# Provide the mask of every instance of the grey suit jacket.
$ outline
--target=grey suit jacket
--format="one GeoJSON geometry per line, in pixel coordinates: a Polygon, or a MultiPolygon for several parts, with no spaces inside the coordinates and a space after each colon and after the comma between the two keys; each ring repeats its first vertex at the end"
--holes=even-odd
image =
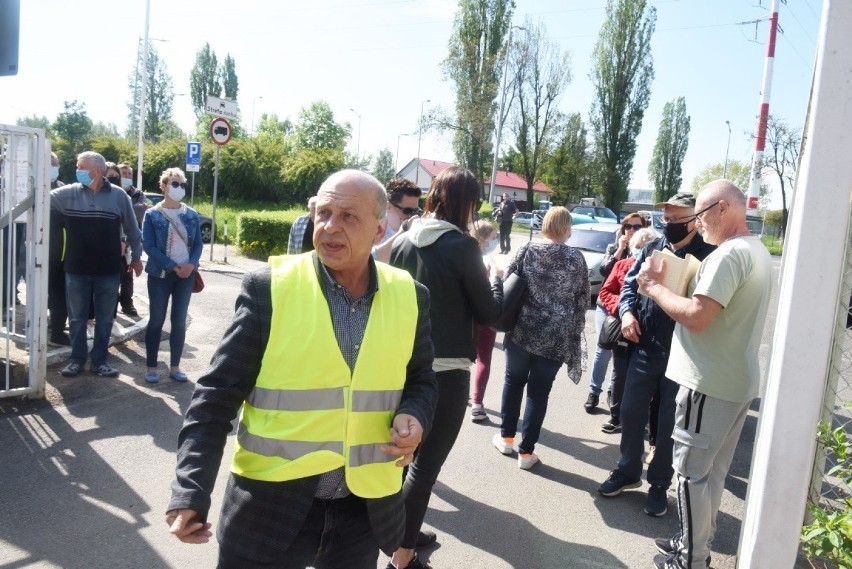
{"type": "MultiPolygon", "coordinates": [[[[254,387],[269,336],[272,313],[270,287],[271,270],[267,267],[245,275],[236,304],[235,316],[214,355],[208,368],[198,381],[179,436],[176,478],[172,486],[172,497],[167,509],[191,508],[206,520],[210,506],[210,497],[221,461],[226,440],[241,405],[254,387]]],[[[280,559],[299,531],[311,506],[318,486],[319,476],[278,483],[257,481],[230,474],[217,531],[218,541],[236,555],[263,563],[270,563],[280,559]]],[[[416,293],[419,312],[413,350],[407,368],[407,377],[398,413],[407,413],[418,419],[428,433],[437,397],[437,387],[432,369],[433,351],[429,313],[429,298],[427,289],[416,282],[416,293]]],[[[401,542],[405,513],[400,492],[388,497],[365,500],[374,534],[384,553],[391,554],[401,542]]]]}

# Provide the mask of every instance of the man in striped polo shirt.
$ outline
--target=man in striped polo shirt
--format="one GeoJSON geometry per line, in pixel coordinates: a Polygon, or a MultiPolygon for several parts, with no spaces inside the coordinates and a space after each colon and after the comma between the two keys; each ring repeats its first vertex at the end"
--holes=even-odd
{"type": "Polygon", "coordinates": [[[131,268],[138,277],[144,269],[140,259],[142,253],[141,234],[130,199],[124,190],[109,183],[105,178],[106,162],[103,156],[94,152],[83,152],[77,158],[76,182],[51,191],[51,210],[60,215],[66,237],[64,262],[66,277],[67,302],[72,350],[69,362],[61,371],[62,376],[72,377],[79,374],[87,359],[86,324],[90,303],[94,303],[95,333],[90,354],[92,372],[104,377],[115,377],[119,372],[107,363],[107,352],[112,326],[122,266],[121,255],[121,233],[122,227],[132,252],[131,268]]]}

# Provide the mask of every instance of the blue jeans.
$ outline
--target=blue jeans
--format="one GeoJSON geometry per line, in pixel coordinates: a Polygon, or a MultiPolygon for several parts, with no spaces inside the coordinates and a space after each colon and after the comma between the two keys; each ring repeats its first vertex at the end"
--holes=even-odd
{"type": "Polygon", "coordinates": [[[111,333],[120,277],[119,273],[108,275],[84,275],[65,273],[67,306],[70,325],[70,336],[72,348],[70,360],[82,366],[86,363],[87,354],[86,326],[91,303],[94,302],[95,331],[90,356],[91,366],[94,370],[107,363],[107,352],[111,333]]]}
{"type": "MultiPolygon", "coordinates": [[[[608,366],[612,356],[612,351],[602,348],[598,344],[596,347],[591,373],[590,392],[596,395],[600,395],[608,366]]],[[[605,309],[598,304],[595,313],[595,329],[599,337],[604,321],[608,314],[605,309]]],[[[613,378],[611,376],[610,383],[610,391],[612,388],[612,382],[613,378]]]]}
{"type": "Polygon", "coordinates": [[[562,362],[532,354],[516,344],[509,338],[504,341],[506,354],[506,371],[501,410],[502,421],[501,426],[501,437],[514,437],[517,431],[521,405],[525,387],[527,393],[524,415],[521,431],[522,439],[518,446],[519,453],[531,453],[537,443],[547,408],[551,388],[562,362]]]}
{"type": "Polygon", "coordinates": [[[373,533],[364,499],[353,495],[335,500],[324,500],[314,499],[312,506],[299,533],[280,559],[267,563],[262,563],[236,556],[221,545],[217,569],[304,569],[311,566],[320,569],[334,569],[342,567],[354,569],[376,569],[380,547],[373,533]]]}
{"type": "Polygon", "coordinates": [[[171,315],[171,329],[169,341],[170,347],[170,367],[179,367],[185,341],[187,313],[195,277],[194,273],[188,278],[180,278],[175,272],[168,272],[165,278],[161,278],[149,275],[148,280],[149,310],[150,314],[145,336],[146,352],[146,365],[150,368],[157,368],[158,353],[162,330],[165,320],[170,296],[172,300],[171,315]]]}
{"type": "Polygon", "coordinates": [[[659,388],[659,401],[658,422],[655,454],[647,472],[647,481],[653,485],[670,486],[674,472],[673,468],[672,451],[673,445],[672,436],[675,414],[675,401],[679,386],[665,376],[668,357],[650,357],[641,350],[634,348],[630,353],[623,397],[621,403],[621,417],[622,431],[620,447],[621,455],[617,468],[626,477],[632,480],[640,480],[643,468],[642,455],[644,451],[644,440],[645,428],[649,419],[649,406],[655,393],[659,388]]]}

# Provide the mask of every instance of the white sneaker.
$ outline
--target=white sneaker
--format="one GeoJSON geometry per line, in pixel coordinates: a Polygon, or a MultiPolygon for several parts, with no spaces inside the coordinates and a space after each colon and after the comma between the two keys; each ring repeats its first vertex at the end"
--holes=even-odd
{"type": "Polygon", "coordinates": [[[494,445],[500,453],[506,455],[510,455],[514,451],[513,444],[514,438],[503,438],[500,432],[496,432],[492,440],[494,445]]]}
{"type": "Polygon", "coordinates": [[[519,454],[518,459],[518,465],[520,469],[527,470],[531,469],[532,467],[540,461],[539,457],[534,453],[529,453],[527,454],[519,454]]]}
{"type": "Polygon", "coordinates": [[[485,420],[487,417],[487,415],[482,404],[472,404],[471,408],[470,415],[471,420],[477,422],[485,420]]]}

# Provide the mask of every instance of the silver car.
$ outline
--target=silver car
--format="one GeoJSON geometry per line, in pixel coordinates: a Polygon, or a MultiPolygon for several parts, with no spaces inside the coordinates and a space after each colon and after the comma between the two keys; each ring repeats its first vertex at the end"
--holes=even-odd
{"type": "Polygon", "coordinates": [[[589,276],[590,292],[592,296],[596,297],[605,279],[599,270],[608,246],[616,242],[617,235],[621,225],[616,223],[588,223],[576,227],[572,226],[571,235],[565,244],[580,250],[586,261],[589,276]]]}

